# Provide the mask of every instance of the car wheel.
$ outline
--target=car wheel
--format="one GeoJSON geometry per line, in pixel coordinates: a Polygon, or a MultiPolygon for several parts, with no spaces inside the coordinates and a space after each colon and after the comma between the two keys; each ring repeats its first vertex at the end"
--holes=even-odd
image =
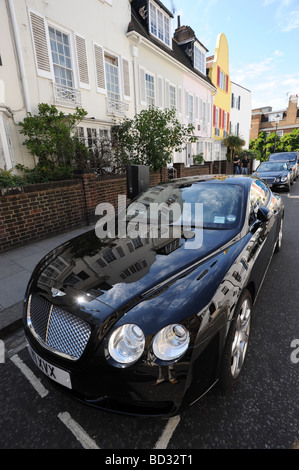
{"type": "Polygon", "coordinates": [[[244,290],[237,304],[235,311],[235,316],[232,322],[229,332],[224,350],[220,369],[219,382],[220,387],[224,390],[232,389],[237,383],[241,373],[245,359],[247,351],[249,339],[252,313],[252,299],[248,290],[244,290]]]}
{"type": "Polygon", "coordinates": [[[283,219],[281,219],[279,232],[278,237],[275,248],[274,252],[277,253],[280,251],[282,245],[283,231],[283,219]]]}

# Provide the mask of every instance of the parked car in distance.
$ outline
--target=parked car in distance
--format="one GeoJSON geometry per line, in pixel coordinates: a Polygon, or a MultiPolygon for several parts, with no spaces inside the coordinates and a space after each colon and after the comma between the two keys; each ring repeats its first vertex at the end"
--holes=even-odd
{"type": "Polygon", "coordinates": [[[132,227],[132,215],[147,207],[145,213],[158,203],[161,211],[155,218],[150,214],[150,228],[142,237],[129,235],[99,238],[94,230],[73,239],[51,251],[36,267],[29,282],[24,301],[24,328],[30,354],[35,364],[52,383],[85,403],[104,410],[135,415],[172,417],[194,403],[217,382],[227,391],[237,385],[242,373],[250,336],[253,307],[273,254],[280,250],[282,242],[284,207],[281,197],[275,193],[261,180],[247,176],[208,175],[181,179],[151,188],[136,198],[125,211],[125,222],[132,227]],[[169,212],[168,234],[158,225],[163,211],[169,212]],[[179,216],[172,209],[174,201],[183,210],[179,216]],[[202,217],[195,217],[197,208],[202,217]]]}
{"type": "Polygon", "coordinates": [[[253,172],[253,176],[255,176],[259,178],[268,184],[268,186],[275,190],[283,188],[289,191],[292,183],[293,185],[292,174],[292,170],[288,162],[280,162],[272,161],[274,162],[267,161],[269,162],[262,162],[257,169],[253,172]]]}
{"type": "Polygon", "coordinates": [[[299,152],[279,152],[281,153],[276,153],[270,154],[269,159],[270,162],[279,161],[285,161],[289,162],[292,169],[293,175],[293,182],[299,175],[299,152]]]}

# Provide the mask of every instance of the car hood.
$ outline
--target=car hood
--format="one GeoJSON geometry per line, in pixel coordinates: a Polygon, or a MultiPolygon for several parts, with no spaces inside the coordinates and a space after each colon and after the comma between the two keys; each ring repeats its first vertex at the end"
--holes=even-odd
{"type": "Polygon", "coordinates": [[[238,237],[238,230],[208,230],[196,229],[192,232],[195,237],[190,239],[191,231],[181,232],[181,237],[175,238],[164,238],[152,240],[123,238],[104,241],[97,238],[94,230],[73,239],[50,252],[36,267],[28,287],[28,293],[38,293],[52,302],[74,312],[79,309],[100,317],[105,316],[115,310],[128,309],[130,305],[134,305],[146,294],[196,264],[210,257],[222,247],[238,237]],[[192,243],[197,243],[193,249],[192,243]]]}
{"type": "Polygon", "coordinates": [[[256,171],[253,175],[259,178],[272,178],[276,177],[287,176],[287,172],[285,171],[276,171],[268,172],[270,171],[265,172],[261,171],[256,171]]]}

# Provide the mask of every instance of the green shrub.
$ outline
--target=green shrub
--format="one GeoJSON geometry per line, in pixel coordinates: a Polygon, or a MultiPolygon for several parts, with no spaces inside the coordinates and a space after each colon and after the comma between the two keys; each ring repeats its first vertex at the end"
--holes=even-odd
{"type": "Polygon", "coordinates": [[[13,169],[7,170],[0,169],[0,188],[5,188],[16,187],[20,186],[24,184],[24,180],[20,176],[13,174],[13,169]]]}
{"type": "Polygon", "coordinates": [[[21,128],[20,133],[25,136],[24,144],[32,155],[38,157],[39,164],[53,169],[57,166],[63,166],[78,163],[82,164],[81,160],[87,161],[89,155],[88,150],[83,143],[79,141],[75,136],[75,131],[77,126],[88,113],[82,108],[77,108],[74,114],[65,115],[54,106],[43,103],[38,104],[38,115],[33,115],[29,114],[20,124],[21,128]]]}
{"type": "Polygon", "coordinates": [[[23,171],[23,179],[25,184],[33,184],[64,180],[73,178],[73,168],[67,165],[58,165],[52,168],[48,165],[37,164],[35,168],[31,169],[19,164],[20,165],[16,165],[16,169],[23,171]]]}

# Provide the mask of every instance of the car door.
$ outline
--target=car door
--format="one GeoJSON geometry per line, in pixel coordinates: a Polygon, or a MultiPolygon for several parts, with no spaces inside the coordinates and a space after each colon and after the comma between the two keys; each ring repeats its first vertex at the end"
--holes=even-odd
{"type": "Polygon", "coordinates": [[[260,180],[256,180],[251,184],[250,199],[250,229],[253,235],[250,243],[249,256],[249,260],[253,262],[252,275],[255,281],[257,288],[260,286],[272,257],[273,252],[277,237],[277,231],[276,227],[277,223],[276,211],[276,207],[273,203],[273,194],[267,185],[260,180]]]}

